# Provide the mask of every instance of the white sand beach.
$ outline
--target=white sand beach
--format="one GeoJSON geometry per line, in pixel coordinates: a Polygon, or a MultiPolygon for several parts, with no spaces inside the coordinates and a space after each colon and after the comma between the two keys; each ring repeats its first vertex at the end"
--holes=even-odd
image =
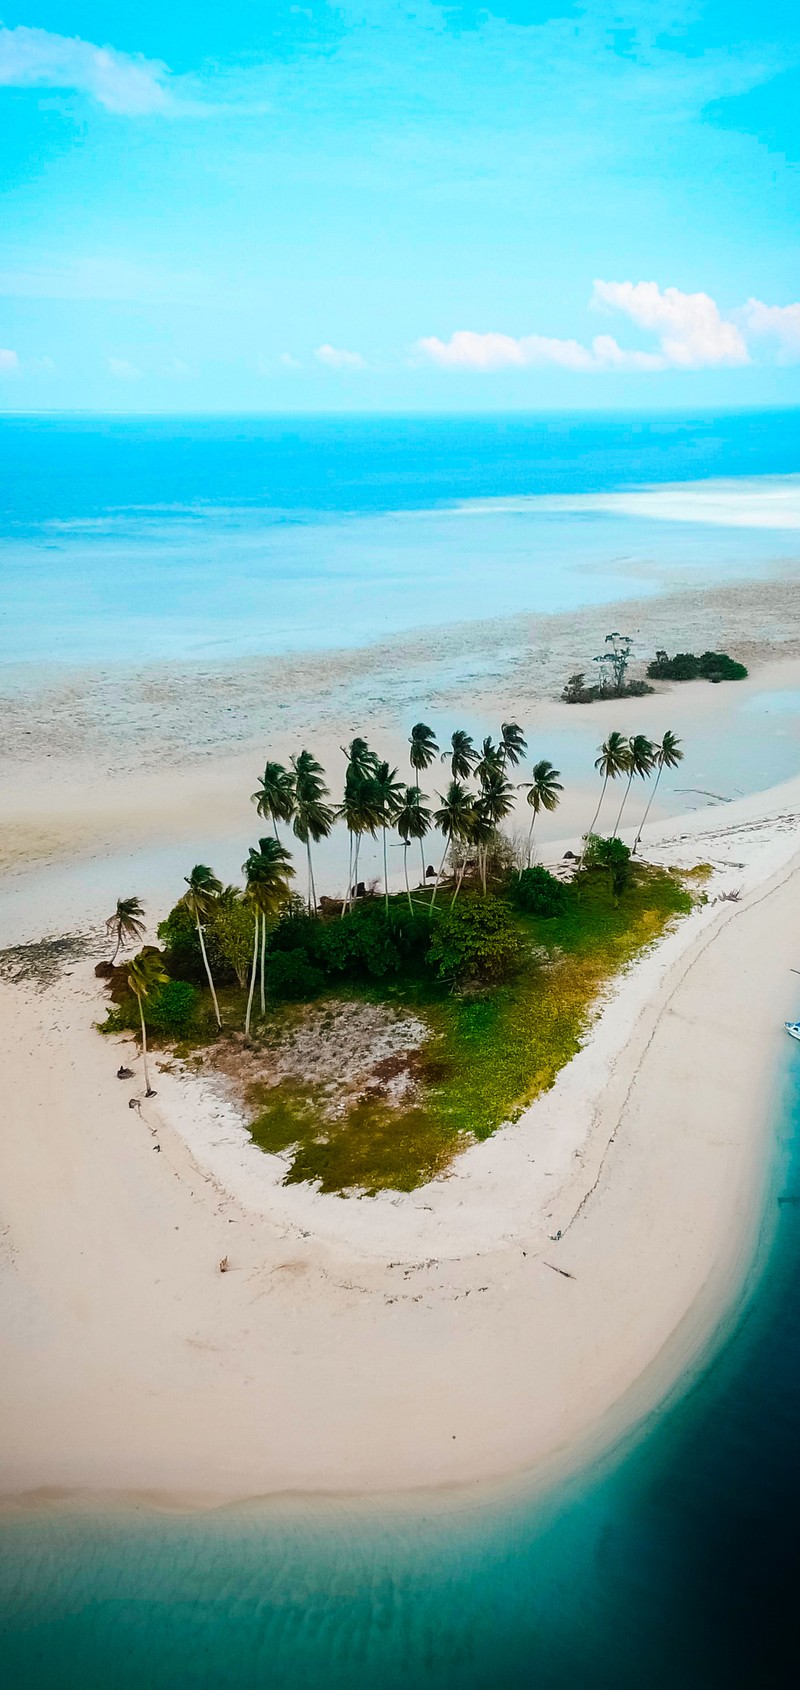
{"type": "MultiPolygon", "coordinates": [[[[292,1491],[399,1491],[543,1476],[603,1446],[647,1412],[694,1361],[740,1293],[754,1252],[769,1172],[769,1124],[782,1050],[782,1021],[797,1005],[800,781],[649,827],[645,851],[661,863],[712,862],[710,898],[619,980],[580,1053],[521,1120],[465,1154],[447,1176],[409,1195],[340,1199],[281,1185],[277,1159],[263,1156],[204,1083],[159,1072],[156,1098],[129,1109],[129,1095],[142,1096],[140,1063],[92,1030],[103,1003],[89,959],[77,956],[46,988],[0,982],[5,1047],[0,1180],[2,1191],[3,1452],[0,1489],[7,1499],[70,1493],[213,1502],[292,1491]],[[114,1077],[121,1055],[137,1070],[131,1086],[114,1077]]],[[[720,689],[707,689],[691,713],[695,735],[720,705],[720,689]]],[[[29,938],[41,935],[43,916],[29,910],[29,938]]],[[[49,870],[51,903],[67,867],[49,870]]],[[[94,922],[104,914],[105,893],[94,893],[94,922]]]]}

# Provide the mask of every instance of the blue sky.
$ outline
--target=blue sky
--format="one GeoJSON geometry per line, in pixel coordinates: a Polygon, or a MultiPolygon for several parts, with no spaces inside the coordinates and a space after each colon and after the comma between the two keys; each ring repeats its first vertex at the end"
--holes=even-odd
{"type": "Polygon", "coordinates": [[[0,404],[1,408],[171,411],[705,406],[796,402],[800,388],[800,7],[785,0],[561,0],[495,0],[492,7],[427,0],[233,1],[212,11],[181,0],[7,4],[0,7],[0,404]]]}

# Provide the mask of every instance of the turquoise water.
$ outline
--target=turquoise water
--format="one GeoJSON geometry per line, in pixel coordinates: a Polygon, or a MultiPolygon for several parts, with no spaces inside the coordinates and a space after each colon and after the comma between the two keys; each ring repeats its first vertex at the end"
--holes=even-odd
{"type": "Polygon", "coordinates": [[[747,1295],[700,1376],[621,1449],[546,1500],[525,1500],[523,1485],[501,1500],[413,1499],[403,1508],[289,1502],[201,1517],[37,1517],[5,1525],[0,1533],[0,1674],[13,1690],[162,1690],[183,1684],[193,1690],[355,1690],[691,1690],[771,1690],[797,1684],[796,1601],[799,1568],[800,1466],[797,1444],[800,1384],[800,1051],[789,1050],[774,1158],[760,1252],[747,1295]]]}
{"type": "Polygon", "coordinates": [[[0,419],[0,662],[86,662],[217,657],[360,644],[407,629],[519,612],[553,612],[655,593],[673,585],[704,585],[794,569],[800,544],[800,490],[780,501],[779,526],[763,526],[763,502],[776,478],[800,472],[800,411],[673,417],[358,418],[354,419],[0,419]],[[689,496],[655,501],[646,516],[624,505],[625,489],[683,483],[689,496]],[[713,521],[701,520],[691,490],[721,483],[713,521]],[[623,496],[622,506],[597,508],[597,495],[623,496]],[[728,486],[747,493],[747,508],[725,496],[728,486]]]}

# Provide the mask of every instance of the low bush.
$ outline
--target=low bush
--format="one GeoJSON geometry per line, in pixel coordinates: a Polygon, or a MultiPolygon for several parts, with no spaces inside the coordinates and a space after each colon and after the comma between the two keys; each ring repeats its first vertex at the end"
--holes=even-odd
{"type": "MultiPolygon", "coordinates": [[[[167,1037],[181,1038],[185,1036],[195,1022],[201,999],[199,991],[190,983],[182,980],[170,980],[143,1001],[145,1026],[150,1030],[167,1037]]],[[[130,992],[122,1001],[109,1008],[106,1019],[99,1027],[104,1034],[138,1030],[140,1026],[139,1001],[130,992]]]]}
{"type": "Polygon", "coordinates": [[[546,918],[558,916],[565,910],[568,900],[568,889],[554,876],[540,864],[525,869],[515,877],[511,886],[511,897],[514,904],[526,913],[546,918]]]}
{"type": "Polygon", "coordinates": [[[584,868],[607,870],[610,876],[614,896],[617,902],[631,880],[631,852],[628,846],[618,837],[601,837],[591,834],[587,838],[584,860],[584,868]]]}
{"type": "Polygon", "coordinates": [[[665,650],[658,650],[654,660],[648,665],[647,674],[652,679],[683,681],[705,679],[715,683],[728,680],[740,680],[747,677],[748,672],[745,666],[730,658],[727,654],[707,651],[698,656],[692,653],[678,653],[671,659],[665,650]]]}
{"type": "Polygon", "coordinates": [[[416,975],[429,972],[426,961],[430,937],[430,918],[427,911],[411,912],[403,901],[393,900],[387,915],[382,901],[370,898],[359,902],[342,917],[337,915],[323,920],[311,918],[301,910],[293,909],[278,923],[269,938],[270,956],[301,951],[310,965],[329,979],[371,980],[382,979],[410,971],[416,975]]]}
{"type": "Polygon", "coordinates": [[[304,950],[300,948],[293,950],[281,950],[274,953],[269,960],[268,984],[271,995],[279,999],[299,1001],[308,1001],[318,996],[325,987],[325,977],[321,970],[310,963],[304,950]]]}
{"type": "Polygon", "coordinates": [[[506,904],[493,896],[484,897],[469,896],[436,914],[427,959],[440,979],[461,983],[477,982],[494,983],[509,979],[522,962],[523,946],[506,904]]]}

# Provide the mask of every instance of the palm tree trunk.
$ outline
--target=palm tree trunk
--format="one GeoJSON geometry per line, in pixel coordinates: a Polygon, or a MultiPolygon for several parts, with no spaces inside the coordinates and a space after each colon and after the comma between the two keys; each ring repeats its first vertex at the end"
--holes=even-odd
{"type": "Polygon", "coordinates": [[[260,970],[260,1002],[262,1018],[266,1013],[265,990],[265,964],[266,942],[266,916],[262,911],[261,920],[260,970]]]}
{"type": "Polygon", "coordinates": [[[485,899],[487,892],[487,870],[488,848],[484,846],[483,851],[479,853],[479,860],[482,884],[482,892],[485,899]]]}
{"type": "Polygon", "coordinates": [[[457,875],[457,882],[451,902],[451,908],[453,907],[461,887],[466,870],[467,861],[466,854],[457,875]]]}
{"type": "Polygon", "coordinates": [[[437,892],[440,880],[451,841],[449,836],[446,840],[445,847],[435,880],[431,902],[431,910],[434,906],[437,892]]]}
{"type": "Polygon", "coordinates": [[[599,816],[605,794],[609,777],[606,773],[604,780],[599,801],[589,829],[584,837],[584,844],[579,863],[579,870],[583,867],[586,849],[586,841],[593,832],[599,816]]]}
{"type": "Polygon", "coordinates": [[[660,763],[658,769],[655,782],[646,807],[633,848],[632,854],[635,854],[638,848],[651,806],[656,794],[664,765],[660,763]]]}
{"type": "Polygon", "coordinates": [[[349,847],[348,868],[348,877],[346,893],[342,906],[341,916],[343,918],[346,911],[350,909],[353,878],[353,832],[348,828],[349,847]]]}
{"type": "Polygon", "coordinates": [[[356,840],[353,870],[353,895],[355,896],[358,880],[358,863],[361,839],[361,834],[356,834],[356,840]]]}
{"type": "Polygon", "coordinates": [[[531,868],[532,848],[532,842],[534,827],[536,819],[536,811],[533,809],[527,844],[527,867],[531,868]]]}
{"type": "Polygon", "coordinates": [[[384,823],[382,827],[383,839],[383,855],[384,877],[385,912],[388,918],[389,903],[388,884],[387,847],[387,829],[384,823]]]}
{"type": "Polygon", "coordinates": [[[309,914],[313,912],[316,913],[316,898],[314,886],[312,863],[310,836],[306,839],[308,874],[308,908],[309,914]]]}
{"type": "Polygon", "coordinates": [[[422,884],[425,885],[426,881],[426,866],[424,853],[423,840],[420,835],[419,841],[422,870],[422,884]]]}
{"type": "Polygon", "coordinates": [[[258,961],[259,923],[259,915],[256,909],[255,914],[255,924],[254,945],[249,992],[247,1004],[245,1026],[245,1033],[249,1038],[252,1007],[255,985],[258,961]]]}
{"type": "Polygon", "coordinates": [[[116,946],[111,961],[111,966],[115,966],[116,958],[120,949],[122,941],[122,936],[120,931],[118,929],[116,946]]]}
{"type": "Polygon", "coordinates": [[[409,842],[406,838],[404,842],[404,854],[403,858],[405,883],[409,908],[413,916],[413,906],[410,891],[408,875],[408,856],[409,842]]]}
{"type": "Polygon", "coordinates": [[[147,1056],[147,1050],[146,1029],[143,1008],[143,999],[140,994],[138,999],[139,1003],[141,1024],[143,1065],[146,1088],[146,1096],[155,1095],[150,1083],[147,1056]]]}
{"type": "Polygon", "coordinates": [[[222,1026],[218,1001],[206,950],[202,925],[198,914],[196,918],[196,922],[203,961],[212,997],[217,1023],[220,1030],[222,1026]]]}
{"type": "Polygon", "coordinates": [[[627,785],[625,790],[612,837],[617,837],[624,808],[630,791],[634,772],[632,769],[629,775],[627,785]]]}

